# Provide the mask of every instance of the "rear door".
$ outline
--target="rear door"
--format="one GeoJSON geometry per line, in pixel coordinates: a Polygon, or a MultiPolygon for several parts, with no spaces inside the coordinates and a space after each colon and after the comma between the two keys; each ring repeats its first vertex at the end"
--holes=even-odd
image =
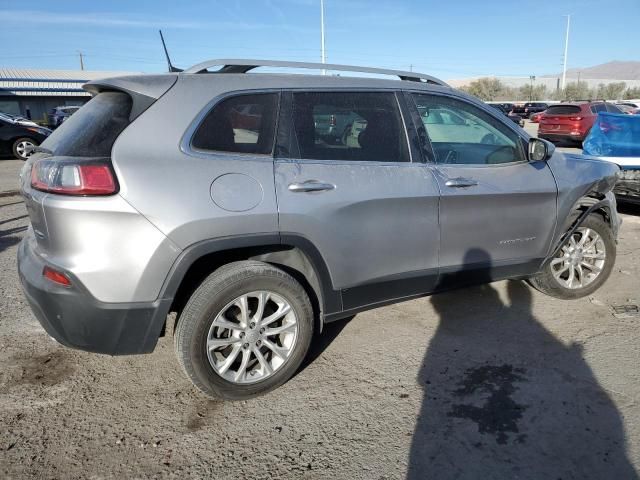
{"type": "Polygon", "coordinates": [[[488,271],[492,278],[532,273],[548,252],[556,221],[556,183],[546,162],[529,162],[526,158],[523,140],[511,126],[464,99],[434,94],[414,93],[411,96],[421,120],[418,129],[425,128],[428,136],[424,135],[427,152],[435,160],[438,184],[441,192],[440,213],[441,238],[440,257],[441,273],[462,271],[488,271]],[[446,122],[443,112],[448,112],[448,118],[463,119],[453,124],[446,122]]]}
{"type": "Polygon", "coordinates": [[[334,92],[313,91],[289,93],[287,97],[290,107],[281,109],[279,152],[275,161],[275,173],[280,229],[284,242],[289,235],[302,236],[316,246],[328,268],[334,290],[341,291],[344,310],[431,291],[437,281],[439,236],[438,221],[438,188],[430,167],[418,161],[412,163],[412,154],[398,98],[395,92],[334,92]],[[353,120],[340,137],[328,136],[321,120],[329,115],[345,115],[353,120]]]}

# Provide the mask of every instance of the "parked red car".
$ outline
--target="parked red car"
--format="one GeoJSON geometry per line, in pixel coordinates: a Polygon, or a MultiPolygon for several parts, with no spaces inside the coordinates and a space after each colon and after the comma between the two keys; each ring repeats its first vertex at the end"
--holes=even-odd
{"type": "Polygon", "coordinates": [[[535,113],[531,115],[530,116],[529,118],[532,123],[539,123],[542,116],[545,112],[546,110],[544,111],[535,113]]]}
{"type": "Polygon", "coordinates": [[[584,101],[580,102],[564,103],[550,106],[541,117],[539,122],[538,137],[554,142],[577,142],[581,143],[584,140],[596,119],[598,112],[602,112],[623,113],[615,104],[602,101],[584,101]]]}

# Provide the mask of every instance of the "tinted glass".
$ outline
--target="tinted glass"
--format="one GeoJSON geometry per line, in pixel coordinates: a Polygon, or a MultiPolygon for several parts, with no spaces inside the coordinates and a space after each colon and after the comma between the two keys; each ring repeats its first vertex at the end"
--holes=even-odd
{"type": "Polygon", "coordinates": [[[581,108],[579,106],[569,105],[559,105],[555,106],[551,106],[546,110],[545,115],[564,115],[577,114],[581,112],[581,108]]]}
{"type": "Polygon", "coordinates": [[[492,164],[509,163],[524,160],[519,136],[509,128],[478,108],[468,103],[450,98],[423,94],[413,94],[417,109],[430,140],[438,163],[459,164],[492,164]]]}
{"type": "Polygon", "coordinates": [[[253,154],[271,154],[273,146],[278,96],[274,93],[236,96],[222,101],[215,106],[200,125],[193,138],[192,145],[195,149],[253,154]]]}
{"type": "Polygon", "coordinates": [[[591,108],[592,112],[596,113],[597,112],[605,112],[606,110],[606,105],[603,103],[599,103],[591,106],[591,108]]]}
{"type": "Polygon", "coordinates": [[[406,135],[394,93],[340,93],[308,92],[293,94],[294,102],[293,112],[295,133],[302,158],[315,159],[358,161],[404,162],[409,161],[406,135]]]}
{"type": "Polygon", "coordinates": [[[613,113],[623,113],[623,111],[615,105],[608,103],[606,106],[607,111],[613,113]]]}
{"type": "Polygon", "coordinates": [[[112,147],[117,137],[129,123],[129,118],[132,103],[129,95],[121,92],[103,92],[96,96],[69,118],[44,141],[42,146],[52,151],[57,156],[76,156],[105,157],[110,156],[112,147]]]}

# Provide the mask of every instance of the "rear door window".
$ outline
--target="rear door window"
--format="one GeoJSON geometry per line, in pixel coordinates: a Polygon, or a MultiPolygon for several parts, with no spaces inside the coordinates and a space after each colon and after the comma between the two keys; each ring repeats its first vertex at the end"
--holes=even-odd
{"type": "Polygon", "coordinates": [[[293,110],[294,130],[301,158],[327,160],[398,162],[409,162],[409,157],[406,134],[395,94],[391,92],[306,92],[293,94],[293,110]]]}
{"type": "Polygon", "coordinates": [[[613,104],[609,103],[607,103],[606,106],[607,111],[613,113],[623,113],[623,111],[613,104]]]}
{"type": "Polygon", "coordinates": [[[273,148],[278,102],[278,93],[263,93],[257,94],[239,95],[226,99],[215,105],[197,129],[192,141],[192,146],[197,149],[203,150],[250,154],[271,155],[273,148]]]}
{"type": "Polygon", "coordinates": [[[606,112],[606,105],[603,103],[599,103],[591,106],[591,111],[594,113],[602,112],[606,112]]]}
{"type": "Polygon", "coordinates": [[[129,117],[131,112],[132,102],[131,98],[128,94],[121,92],[102,92],[97,95],[70,117],[44,141],[42,147],[52,151],[54,155],[65,156],[109,157],[115,140],[118,136],[130,123],[129,117]]]}

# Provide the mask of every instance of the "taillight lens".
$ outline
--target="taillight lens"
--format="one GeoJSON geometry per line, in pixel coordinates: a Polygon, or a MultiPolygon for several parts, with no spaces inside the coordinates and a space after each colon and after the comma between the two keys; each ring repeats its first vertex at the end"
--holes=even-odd
{"type": "Polygon", "coordinates": [[[118,189],[115,175],[109,161],[86,161],[82,162],[64,161],[55,161],[43,159],[36,162],[33,166],[31,172],[31,187],[46,192],[70,195],[111,195],[116,193],[118,189]]]}
{"type": "Polygon", "coordinates": [[[45,266],[43,270],[43,276],[49,280],[53,282],[61,285],[67,287],[71,286],[71,282],[69,278],[61,272],[53,269],[47,266],[45,266]]]}
{"type": "Polygon", "coordinates": [[[584,118],[581,116],[572,116],[568,118],[570,119],[568,120],[573,121],[580,121],[584,118]]]}

